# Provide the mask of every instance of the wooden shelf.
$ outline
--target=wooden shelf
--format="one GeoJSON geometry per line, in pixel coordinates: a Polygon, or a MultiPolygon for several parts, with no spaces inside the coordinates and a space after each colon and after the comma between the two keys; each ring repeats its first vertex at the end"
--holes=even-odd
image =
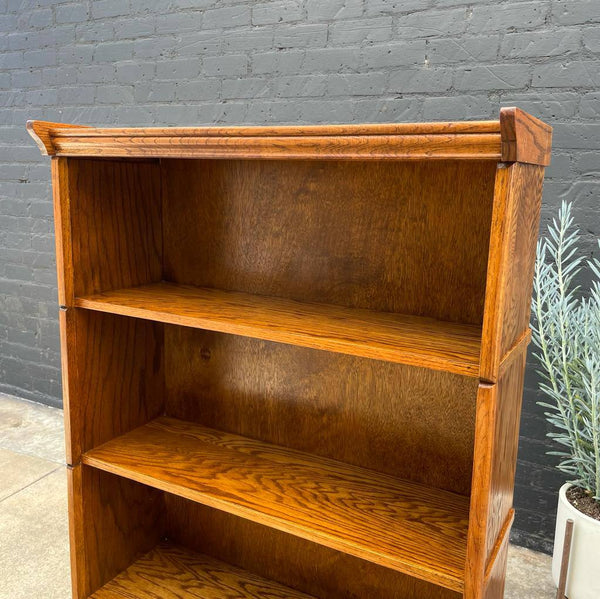
{"type": "Polygon", "coordinates": [[[460,592],[463,588],[466,552],[469,501],[466,497],[412,483],[335,461],[169,418],[163,417],[84,454],[83,463],[298,536],[460,592]]]}
{"type": "Polygon", "coordinates": [[[339,306],[302,302],[286,299],[166,283],[159,283],[102,293],[91,296],[76,298],[75,305],[82,308],[197,328],[206,329],[296,345],[440,370],[475,377],[479,376],[479,362],[481,339],[481,328],[473,325],[445,322],[428,318],[347,308],[339,306]]]}
{"type": "Polygon", "coordinates": [[[163,543],[136,561],[126,570],[117,576],[92,595],[90,599],[155,599],[160,596],[181,599],[199,599],[207,597],[214,599],[276,599],[312,599],[308,595],[268,580],[205,555],[190,552],[183,548],[163,543]]]}

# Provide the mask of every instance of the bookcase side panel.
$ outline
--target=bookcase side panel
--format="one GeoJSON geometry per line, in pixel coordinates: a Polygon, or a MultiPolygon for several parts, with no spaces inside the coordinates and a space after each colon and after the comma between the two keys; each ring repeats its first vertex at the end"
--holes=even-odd
{"type": "Polygon", "coordinates": [[[70,212],[71,243],[73,258],[73,287],[75,296],[82,296],[127,287],[160,281],[162,274],[162,238],[160,188],[160,174],[158,161],[69,159],[68,168],[68,192],[70,212]]]}
{"type": "Polygon", "coordinates": [[[164,222],[165,279],[173,282],[383,311],[412,314],[481,325],[482,321],[495,166],[494,161],[429,161],[396,162],[185,160],[161,161],[164,222]]]}
{"type": "Polygon", "coordinates": [[[70,523],[70,542],[71,552],[73,599],[85,599],[118,574],[130,566],[137,557],[153,548],[165,535],[165,506],[163,493],[137,483],[81,465],[68,468],[70,523]]]}
{"type": "Polygon", "coordinates": [[[514,163],[509,165],[500,164],[497,171],[494,198],[494,208],[490,247],[482,344],[480,375],[483,380],[495,382],[499,376],[500,364],[505,355],[527,334],[530,314],[530,307],[544,172],[544,166],[514,163]]]}
{"type": "Polygon", "coordinates": [[[74,296],[74,280],[71,223],[71,211],[69,187],[69,175],[70,163],[67,158],[59,158],[53,157],[51,161],[54,218],[56,253],[58,299],[60,306],[73,306],[74,296]]]}
{"type": "Polygon", "coordinates": [[[511,220],[514,224],[510,239],[510,269],[507,280],[506,295],[502,329],[501,350],[502,356],[509,351],[528,328],[530,317],[532,289],[541,207],[544,167],[526,164],[517,164],[517,170],[514,175],[511,207],[514,213],[511,220]]]}
{"type": "Polygon", "coordinates": [[[414,599],[460,599],[461,594],[325,547],[265,526],[167,494],[165,498],[167,510],[167,535],[175,542],[230,563],[237,564],[255,573],[323,599],[346,599],[350,597],[367,597],[371,599],[389,599],[393,597],[410,597],[414,599]]]}
{"type": "Polygon", "coordinates": [[[88,311],[77,308],[69,308],[61,311],[61,331],[63,338],[63,373],[65,377],[64,399],[67,436],[67,460],[69,464],[78,464],[83,452],[146,423],[164,412],[163,331],[162,325],[153,322],[88,311]]]}
{"type": "Polygon", "coordinates": [[[486,550],[486,554],[488,561],[496,545],[500,540],[501,534],[505,531],[507,522],[512,516],[511,512],[513,503],[514,485],[518,447],[526,356],[526,348],[522,348],[518,354],[512,357],[511,361],[502,374],[497,384],[497,388],[495,428],[495,443],[490,482],[490,501],[488,509],[488,524],[486,550]]]}
{"type": "Polygon", "coordinates": [[[165,347],[166,412],[169,416],[327,457],[462,494],[469,495],[471,477],[477,380],[470,377],[288,345],[176,326],[165,326],[165,347]]]}
{"type": "Polygon", "coordinates": [[[81,433],[79,426],[78,406],[72,404],[71,396],[77,397],[78,378],[75,361],[76,351],[76,338],[75,309],[62,307],[59,311],[59,323],[61,354],[61,373],[64,429],[65,439],[65,458],[68,465],[78,463],[81,455],[81,433]]]}
{"type": "Polygon", "coordinates": [[[483,599],[504,599],[504,595],[506,576],[509,542],[508,535],[504,542],[499,546],[497,555],[487,571],[486,569],[486,576],[484,582],[484,588],[482,596],[483,599]]]}
{"type": "Polygon", "coordinates": [[[526,348],[522,347],[519,351],[512,354],[510,362],[503,371],[496,385],[482,384],[478,394],[474,460],[465,581],[465,599],[483,599],[491,578],[496,579],[495,588],[498,580],[503,579],[505,566],[494,562],[504,559],[502,549],[509,534],[514,513],[512,507],[520,422],[526,354],[526,348]]]}

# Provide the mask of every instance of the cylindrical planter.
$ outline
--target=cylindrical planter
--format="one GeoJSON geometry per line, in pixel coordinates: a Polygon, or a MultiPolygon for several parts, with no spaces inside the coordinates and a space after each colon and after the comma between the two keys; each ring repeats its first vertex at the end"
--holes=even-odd
{"type": "Polygon", "coordinates": [[[567,519],[572,519],[574,523],[573,534],[566,591],[566,596],[570,599],[600,599],[600,522],[580,512],[567,500],[566,493],[571,485],[566,483],[560,488],[552,567],[552,573],[555,584],[558,586],[562,556],[566,523],[567,519]]]}

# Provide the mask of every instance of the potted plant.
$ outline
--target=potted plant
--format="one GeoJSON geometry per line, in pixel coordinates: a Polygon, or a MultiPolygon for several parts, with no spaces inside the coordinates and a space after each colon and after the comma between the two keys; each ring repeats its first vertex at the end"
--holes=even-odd
{"type": "Polygon", "coordinates": [[[548,236],[540,240],[534,278],[533,317],[533,337],[541,378],[540,388],[545,398],[539,404],[544,407],[546,417],[553,429],[547,435],[554,440],[555,449],[547,453],[559,457],[558,469],[569,475],[569,481],[559,491],[558,508],[552,569],[554,581],[558,585],[566,520],[574,520],[573,537],[566,594],[569,599],[598,599],[600,595],[600,263],[597,259],[585,260],[578,252],[579,233],[573,224],[571,205],[563,202],[558,218],[549,226],[548,236]],[[584,294],[576,282],[583,267],[587,267],[593,278],[588,292],[584,294]]]}

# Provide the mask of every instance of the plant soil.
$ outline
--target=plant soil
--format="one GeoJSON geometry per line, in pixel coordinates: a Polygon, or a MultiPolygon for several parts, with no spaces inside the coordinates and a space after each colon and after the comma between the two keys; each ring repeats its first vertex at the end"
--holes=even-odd
{"type": "Polygon", "coordinates": [[[600,521],[600,501],[595,500],[583,489],[579,487],[571,487],[566,491],[566,496],[569,501],[577,510],[594,519],[600,521]]]}

